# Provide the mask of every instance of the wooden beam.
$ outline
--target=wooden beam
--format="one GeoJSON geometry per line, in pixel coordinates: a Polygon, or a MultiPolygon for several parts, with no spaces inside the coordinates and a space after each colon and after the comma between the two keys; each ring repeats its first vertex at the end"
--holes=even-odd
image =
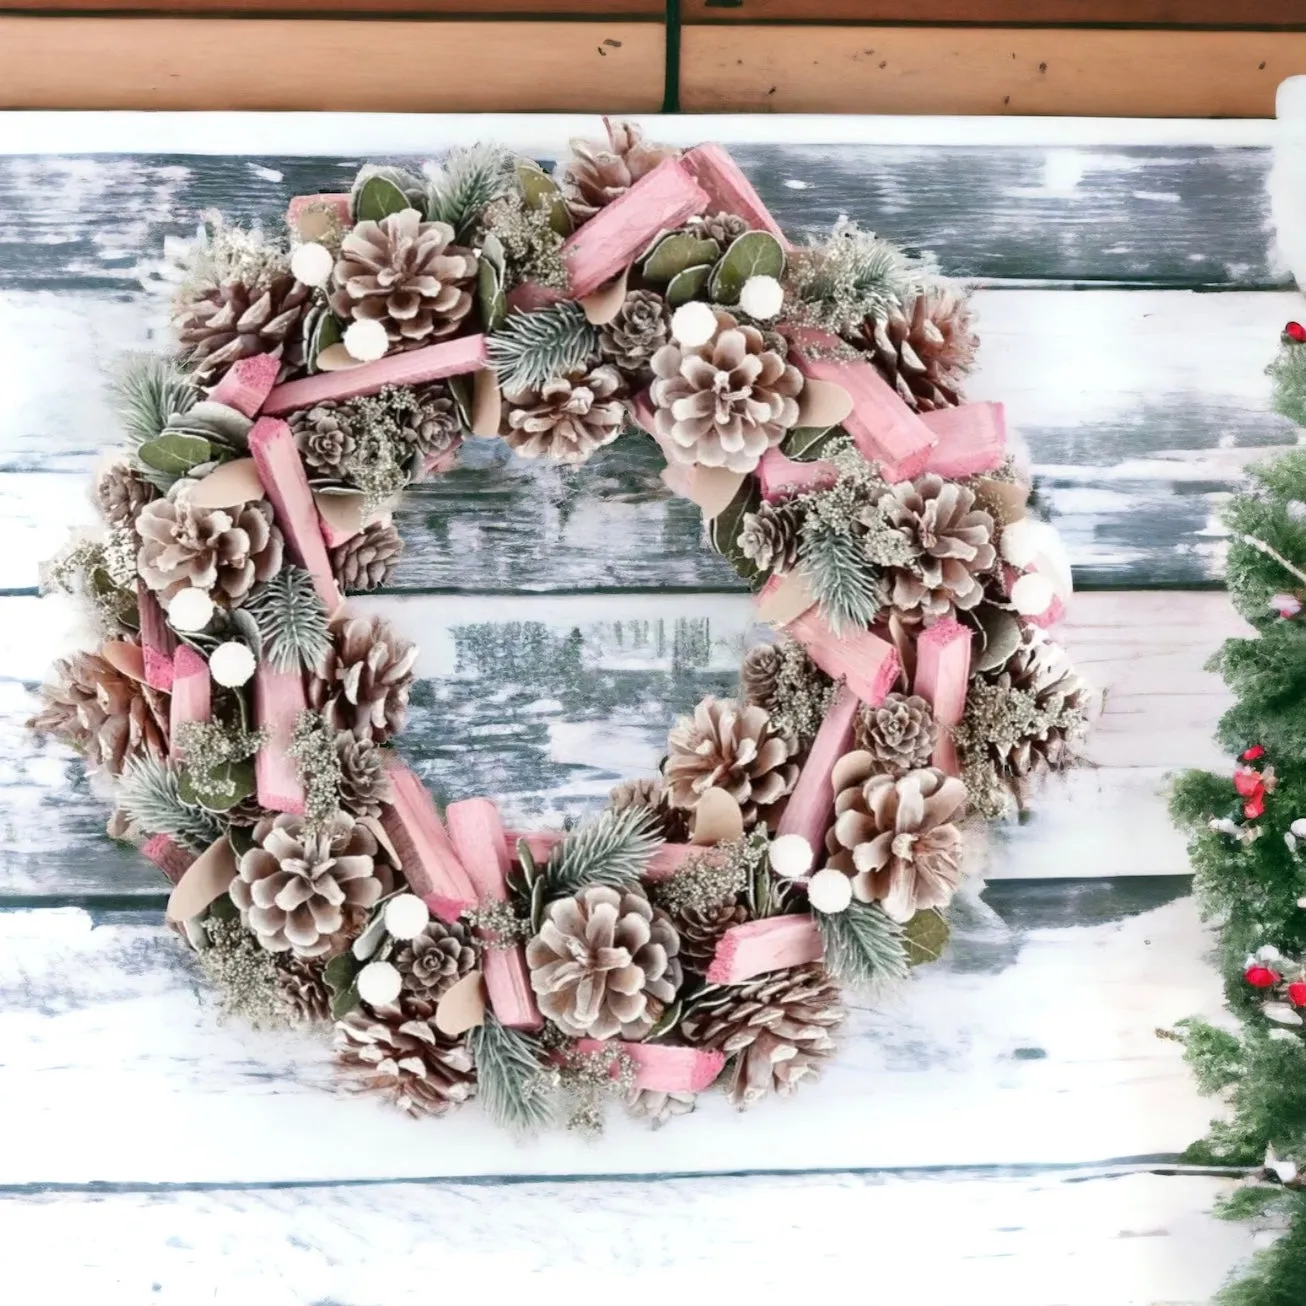
{"type": "Polygon", "coordinates": [[[448,112],[605,110],[616,113],[657,110],[663,99],[665,38],[662,25],[642,22],[395,21],[370,23],[316,19],[28,17],[0,15],[0,50],[4,50],[5,72],[0,81],[0,108],[43,109],[326,110],[366,112],[448,112]]]}
{"type": "MultiPolygon", "coordinates": [[[[1234,8],[1225,0],[681,0],[684,23],[738,23],[776,21],[876,23],[880,22],[993,24],[1032,23],[1048,26],[1070,26],[1103,23],[1141,26],[1245,28],[1280,26],[1306,26],[1306,14],[1299,0],[1250,0],[1234,8]]],[[[68,0],[70,7],[82,0],[68,0]]],[[[117,0],[101,0],[107,5],[117,0]]]]}
{"type": "Polygon", "coordinates": [[[1252,32],[884,27],[741,26],[690,26],[682,32],[680,81],[682,110],[712,112],[1072,115],[1162,117],[1273,117],[1276,86],[1287,76],[1306,71],[1306,32],[1252,32]]]}
{"type": "Polygon", "coordinates": [[[146,11],[186,14],[253,12],[261,14],[320,13],[347,13],[374,19],[388,15],[478,17],[489,14],[530,16],[536,18],[603,15],[665,17],[664,0],[35,0],[0,0],[0,10],[23,10],[29,12],[76,12],[111,11],[118,13],[146,11]]]}

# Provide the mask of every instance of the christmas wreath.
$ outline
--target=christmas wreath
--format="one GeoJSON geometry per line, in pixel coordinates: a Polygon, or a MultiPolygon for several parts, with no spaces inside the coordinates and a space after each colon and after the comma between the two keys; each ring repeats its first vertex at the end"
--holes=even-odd
{"type": "Polygon", "coordinates": [[[341,1072],[417,1116],[477,1097],[498,1122],[532,1130],[560,1116],[593,1127],[609,1094],[659,1124],[715,1084],[740,1108],[814,1077],[836,1049],[844,987],[880,992],[941,952],[970,827],[1023,804],[1032,779],[1072,763],[1090,696],[1047,630],[1069,596],[1069,570],[1054,531],[1027,511],[1029,485],[1008,448],[1001,405],[962,402],[960,387],[976,349],[967,294],[918,257],[844,220],[826,237],[792,245],[723,149],[655,147],[631,125],[609,123],[606,143],[578,142],[552,173],[495,145],[460,150],[423,169],[365,166],[348,193],[297,197],[277,238],[206,215],[202,239],[187,251],[175,302],[176,355],[133,360],[117,386],[127,442],[93,484],[104,530],[75,542],[49,567],[47,585],[88,599],[101,629],[99,646],[59,661],[32,726],[79,749],[113,800],[110,835],[136,844],[173,883],[167,914],[230,1009],[264,1025],[316,1023],[332,1036],[341,1072]],[[618,441],[656,440],[668,487],[701,507],[710,543],[750,585],[774,637],[747,652],[736,698],[706,698],[671,729],[660,775],[618,785],[604,810],[563,831],[510,831],[487,797],[437,804],[398,750],[417,650],[381,616],[360,614],[344,596],[384,587],[402,547],[390,514],[407,484],[448,471],[465,438],[502,438],[520,457],[573,466],[618,441]]]}

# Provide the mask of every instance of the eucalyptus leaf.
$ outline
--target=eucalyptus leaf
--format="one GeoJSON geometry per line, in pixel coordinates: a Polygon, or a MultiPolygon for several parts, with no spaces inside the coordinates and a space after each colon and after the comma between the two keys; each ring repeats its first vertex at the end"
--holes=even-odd
{"type": "Polygon", "coordinates": [[[238,860],[255,846],[253,835],[249,828],[233,826],[228,829],[228,840],[238,860]]]}
{"type": "Polygon", "coordinates": [[[413,207],[406,194],[394,182],[383,176],[375,175],[367,179],[352,198],[355,222],[378,221],[387,216],[413,207]]]}
{"type": "Polygon", "coordinates": [[[175,415],[170,418],[163,435],[174,434],[189,435],[207,439],[211,443],[245,451],[248,447],[248,433],[254,423],[243,414],[228,405],[205,399],[194,405],[183,414],[175,415]]]}
{"type": "Polygon", "coordinates": [[[574,225],[559,187],[555,180],[532,160],[519,159],[516,164],[516,173],[526,205],[529,209],[548,209],[550,226],[555,233],[564,237],[572,233],[574,225]]]}
{"type": "Polygon", "coordinates": [[[311,337],[306,346],[306,356],[309,362],[310,373],[318,370],[316,360],[325,350],[343,342],[344,328],[338,319],[331,312],[323,312],[315,321],[311,337]]]}
{"type": "Polygon", "coordinates": [[[761,494],[755,477],[749,476],[744,480],[731,503],[710,523],[710,538],[713,548],[729,561],[741,578],[751,582],[761,574],[756,565],[744,555],[737,542],[745,515],[756,510],[761,503],[761,494]]]}
{"type": "Polygon", "coordinates": [[[683,1010],[683,1001],[680,997],[667,1005],[647,1036],[648,1040],[653,1040],[672,1031],[678,1024],[683,1010]]]}
{"type": "Polygon", "coordinates": [[[178,792],[183,801],[217,812],[228,811],[254,792],[255,780],[253,764],[248,761],[224,763],[206,772],[196,772],[184,767],[179,775],[178,792]]]}
{"type": "Polygon", "coordinates": [[[354,941],[351,948],[354,957],[360,962],[366,962],[374,955],[381,943],[386,931],[384,911],[377,911],[369,923],[354,941]]]}
{"type": "Polygon", "coordinates": [[[975,660],[974,670],[978,672],[996,671],[1004,665],[1020,645],[1022,634],[1021,625],[1015,614],[995,604],[983,603],[970,614],[980,627],[983,646],[975,660]]]}
{"type": "Polygon", "coordinates": [[[471,427],[474,397],[473,378],[469,375],[461,375],[448,378],[445,384],[457,410],[462,428],[469,431],[471,427]]]}
{"type": "Polygon", "coordinates": [[[150,468],[168,475],[181,477],[212,458],[212,447],[209,441],[203,437],[173,433],[168,433],[138,445],[137,454],[140,461],[150,468]]]}
{"type": "Polygon", "coordinates": [[[743,287],[750,277],[764,275],[780,279],[785,269],[785,255],[779,241],[767,232],[751,230],[736,238],[715,268],[708,291],[714,302],[726,305],[737,304],[743,287]]]}
{"type": "Polygon", "coordinates": [[[207,910],[207,917],[216,920],[233,921],[239,918],[239,911],[227,893],[223,893],[211,902],[207,910]]]}
{"type": "Polygon", "coordinates": [[[710,265],[701,265],[684,269],[672,278],[666,289],[665,298],[670,307],[675,308],[694,299],[705,287],[711,274],[712,269],[710,265]]]}
{"type": "Polygon", "coordinates": [[[917,912],[905,926],[903,938],[909,964],[914,966],[932,963],[939,959],[948,941],[950,933],[949,925],[938,911],[930,909],[917,912]]]}
{"type": "Polygon", "coordinates": [[[503,287],[502,272],[491,259],[483,255],[478,264],[476,288],[477,307],[483,331],[490,332],[497,330],[507,317],[507,302],[503,287]]]}
{"type": "Polygon", "coordinates": [[[360,1004],[361,1000],[357,988],[357,975],[361,967],[351,953],[347,951],[331,959],[324,968],[323,979],[332,995],[331,1010],[334,1018],[341,1019],[360,1004]]]}
{"type": "Polygon", "coordinates": [[[658,282],[668,282],[686,269],[706,264],[710,266],[720,257],[720,248],[714,240],[699,237],[691,233],[677,232],[662,239],[644,261],[642,271],[647,280],[658,282]]]}
{"type": "Polygon", "coordinates": [[[829,444],[844,434],[842,428],[838,426],[828,427],[798,427],[791,430],[782,443],[781,450],[791,460],[800,462],[811,461],[818,461],[829,444]]]}

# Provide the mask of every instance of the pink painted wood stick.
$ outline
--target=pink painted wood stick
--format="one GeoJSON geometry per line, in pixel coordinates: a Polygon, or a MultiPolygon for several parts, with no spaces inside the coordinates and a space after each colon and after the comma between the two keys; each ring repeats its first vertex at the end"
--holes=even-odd
{"type": "Polygon", "coordinates": [[[960,767],[951,731],[964,717],[972,652],[972,632],[953,619],[945,619],[923,632],[916,645],[916,669],[913,691],[931,703],[935,720],[939,726],[939,741],[933,756],[934,765],[951,774],[960,775],[960,767]]]}
{"type": "Polygon", "coordinates": [[[565,301],[568,296],[563,292],[531,282],[523,282],[507,293],[508,309],[517,312],[532,312],[565,301]]]}
{"type": "Polygon", "coordinates": [[[274,387],[263,406],[263,413],[274,415],[306,409],[327,400],[342,400],[374,394],[386,386],[415,386],[453,376],[474,373],[488,363],[485,335],[475,334],[410,351],[391,354],[377,361],[338,371],[325,372],[274,387]]]}
{"type": "Polygon", "coordinates": [[[181,726],[190,721],[209,721],[211,716],[211,679],[207,661],[188,645],[180,644],[175,653],[173,661],[173,684],[170,705],[170,754],[175,759],[182,755],[178,745],[178,734],[181,726]]]}
{"type": "Polygon", "coordinates": [[[840,687],[812,743],[795,785],[776,828],[776,835],[797,834],[804,838],[818,858],[824,850],[826,834],[832,824],[835,798],[831,778],[835,763],[851,749],[855,722],[860,705],[858,696],[845,684],[840,687]]]}
{"type": "Polygon", "coordinates": [[[305,795],[297,765],[289,753],[297,720],[307,706],[302,674],[297,670],[278,672],[267,663],[258,663],[254,679],[254,703],[256,723],[268,736],[256,755],[255,762],[256,792],[260,805],[269,810],[302,815],[305,809],[305,795]]]}
{"type": "Polygon", "coordinates": [[[289,552],[294,560],[308,571],[330,617],[343,601],[326,551],[316,507],[294,436],[284,421],[265,417],[256,422],[248,437],[250,449],[266,494],[274,509],[276,524],[282,531],[289,552]]]}
{"type": "Polygon", "coordinates": [[[141,850],[145,857],[158,867],[173,884],[177,884],[190,866],[196,859],[195,854],[177,844],[167,835],[155,835],[142,846],[141,850]]]}
{"type": "Polygon", "coordinates": [[[779,448],[771,448],[763,455],[757,471],[763,498],[771,502],[790,497],[794,494],[829,488],[838,480],[838,472],[833,464],[822,461],[800,462],[789,459],[779,448]]]}
{"type": "Polygon", "coordinates": [[[689,151],[681,158],[681,164],[709,196],[711,212],[724,211],[747,220],[751,229],[764,230],[773,235],[787,250],[791,245],[783,231],[769,212],[754,188],[726,150],[715,144],[703,144],[689,151]]]}
{"type": "Polygon", "coordinates": [[[814,605],[786,625],[785,629],[804,646],[813,661],[835,680],[844,679],[857,696],[869,706],[879,706],[893,689],[902,672],[901,660],[893,645],[865,629],[847,630],[835,636],[814,605]]]}
{"type": "Polygon", "coordinates": [[[947,478],[958,479],[992,470],[1002,462],[1006,448],[1005,412],[1002,403],[983,402],[930,411],[920,415],[920,419],[937,441],[924,469],[947,478]]]}
{"type": "Polygon", "coordinates": [[[664,843],[653,854],[642,877],[645,882],[656,883],[665,881],[673,877],[681,868],[687,860],[697,854],[708,853],[709,849],[698,845],[681,843],[664,843]]]}
{"type": "Polygon", "coordinates": [[[146,683],[152,687],[166,692],[171,690],[173,678],[173,657],[178,642],[174,633],[167,623],[164,611],[155,593],[148,588],[142,579],[138,579],[136,585],[142,654],[146,683]]]}
{"type": "Polygon", "coordinates": [[[309,208],[324,208],[332,211],[344,227],[349,227],[353,225],[351,209],[351,198],[349,194],[330,193],[295,196],[289,201],[286,217],[287,226],[297,230],[299,218],[309,208]]]}
{"type": "Polygon", "coordinates": [[[693,1048],[685,1046],[582,1039],[576,1045],[578,1051],[586,1053],[599,1052],[609,1048],[627,1053],[636,1065],[634,1088],[665,1092],[699,1092],[710,1086],[724,1069],[726,1055],[719,1051],[693,1048]]]}
{"type": "Polygon", "coordinates": [[[281,367],[281,361],[268,353],[239,360],[229,368],[209,394],[210,401],[227,405],[252,419],[257,416],[276,383],[281,367]]]}
{"type": "Polygon", "coordinates": [[[633,184],[629,190],[594,216],[565,241],[560,252],[569,272],[569,288],[572,298],[583,299],[628,267],[662,230],[675,230],[691,217],[707,210],[710,198],[678,160],[667,159],[633,184]]]}
{"type": "Polygon", "coordinates": [[[412,891],[422,897],[433,912],[446,922],[452,922],[477,903],[477,892],[440,819],[433,799],[414,772],[390,752],[384,760],[392,791],[392,803],[383,807],[382,823],[401,858],[403,872],[412,891]]]}
{"type": "Polygon", "coordinates": [[[720,984],[738,983],[764,973],[820,960],[823,955],[823,943],[813,919],[807,913],[771,917],[730,927],[719,941],[706,977],[709,983],[720,984]]]}

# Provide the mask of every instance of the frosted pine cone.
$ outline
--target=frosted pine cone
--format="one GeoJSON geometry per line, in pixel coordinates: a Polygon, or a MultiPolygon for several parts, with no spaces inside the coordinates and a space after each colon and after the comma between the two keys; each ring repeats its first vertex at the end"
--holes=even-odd
{"type": "Polygon", "coordinates": [[[782,659],[779,648],[772,644],[758,644],[749,649],[741,666],[740,687],[743,702],[760,707],[769,712],[775,705],[775,697],[782,659]]]}
{"type": "Polygon", "coordinates": [[[639,1040],[645,1037],[677,994],[682,980],[678,936],[667,915],[652,906],[640,888],[622,890],[593,884],[572,897],[556,900],[548,906],[540,932],[526,944],[526,958],[541,1011],[566,1034],[578,1038],[639,1040]]]}
{"type": "Polygon", "coordinates": [[[923,412],[960,404],[960,386],[973,361],[979,342],[972,328],[972,314],[968,297],[947,285],[937,285],[923,291],[900,308],[894,308],[863,322],[861,343],[879,373],[911,408],[923,412]]]}
{"type": "Polygon", "coordinates": [[[391,800],[391,787],[383,765],[383,753],[369,740],[360,740],[351,731],[341,730],[336,733],[336,748],[340,771],[339,793],[342,806],[356,816],[380,817],[381,805],[391,800]]]}
{"type": "Polygon", "coordinates": [[[773,732],[767,711],[755,706],[740,707],[735,700],[707,697],[698,704],[692,717],[682,717],[670,733],[664,772],[671,805],[692,810],[706,789],[722,788],[738,802],[747,828],[752,828],[765,811],[791,791],[797,778],[796,743],[773,732]]]}
{"type": "Polygon", "coordinates": [[[293,1025],[325,1022],[331,1018],[331,995],[325,983],[321,965],[298,957],[293,954],[278,954],[276,965],[277,1000],[293,1025]]]}
{"type": "Polygon", "coordinates": [[[359,533],[332,550],[330,556],[333,574],[345,592],[365,592],[385,586],[391,578],[404,549],[404,542],[392,522],[372,522],[359,533]]]}
{"type": "Polygon", "coordinates": [[[475,1070],[472,1056],[464,1042],[448,1040],[427,1020],[407,1019],[398,1010],[370,1014],[359,1008],[335,1025],[335,1046],[337,1063],[359,1089],[378,1092],[413,1117],[437,1116],[474,1096],[475,1070]]]}
{"type": "Polygon", "coordinates": [[[457,922],[447,923],[433,917],[417,937],[403,944],[392,959],[402,978],[403,990],[400,1000],[406,1014],[432,1018],[439,998],[460,979],[476,967],[479,954],[466,927],[457,922]]]}
{"type": "Polygon", "coordinates": [[[444,383],[434,383],[419,391],[406,391],[410,403],[399,403],[398,396],[392,397],[390,410],[397,425],[399,438],[417,455],[423,458],[447,453],[457,448],[463,437],[463,428],[456,404],[444,383]]]}
{"type": "Polygon", "coordinates": [[[691,220],[690,227],[698,234],[717,243],[723,253],[733,241],[750,229],[747,220],[734,214],[722,211],[709,216],[702,217],[691,220]]]}
{"type": "Polygon", "coordinates": [[[749,1108],[772,1091],[787,1096],[805,1079],[814,1079],[835,1049],[832,1033],[845,1019],[839,986],[818,963],[773,972],[738,985],[706,987],[680,1022],[681,1036],[692,1046],[722,1050],[730,1059],[723,1082],[728,1099],[739,1109],[749,1108]]]}
{"type": "Polygon", "coordinates": [[[1075,760],[1075,745],[1084,727],[1091,690],[1077,675],[1064,649],[1037,627],[1026,628],[1021,644],[994,681],[995,687],[1029,695],[1035,719],[1018,737],[995,739],[992,744],[997,761],[1007,773],[1021,779],[1042,768],[1061,771],[1075,760]]]}
{"type": "Polygon", "coordinates": [[[624,372],[638,376],[648,373],[650,360],[655,352],[669,340],[670,314],[664,299],[658,294],[648,290],[636,290],[628,293],[616,317],[609,323],[600,328],[600,345],[602,356],[624,372]]]}
{"type": "Polygon", "coordinates": [[[254,845],[241,858],[229,893],[247,927],[253,930],[263,947],[272,952],[294,951],[300,957],[318,957],[330,952],[346,926],[346,908],[370,908],[381,897],[382,885],[373,872],[379,846],[371,832],[342,813],[320,830],[307,829],[303,817],[282,814],[262,820],[254,829],[254,845]]]}
{"type": "Polygon", "coordinates": [[[216,603],[233,608],[243,601],[255,583],[267,581],[279,572],[284,554],[281,530],[273,524],[273,508],[265,499],[225,509],[194,508],[187,497],[188,483],[181,480],[164,497],[145,504],[137,519],[137,529],[142,541],[137,560],[140,577],[165,603],[181,590],[192,586],[209,592],[216,603]]]}
{"type": "Polygon", "coordinates": [[[675,921],[681,940],[680,956],[684,967],[697,974],[705,975],[713,960],[717,945],[727,930],[750,919],[747,908],[730,902],[706,908],[688,908],[677,915],[675,921]]]}
{"type": "Polygon", "coordinates": [[[639,778],[618,784],[609,792],[608,807],[615,812],[636,806],[646,807],[656,814],[658,833],[669,842],[686,842],[689,838],[689,827],[685,812],[669,805],[665,785],[661,776],[639,778]]]}
{"type": "Polygon", "coordinates": [[[666,159],[678,157],[681,151],[672,147],[656,146],[643,141],[641,129],[630,123],[604,119],[610,140],[603,144],[574,139],[570,142],[571,156],[562,163],[555,175],[569,210],[576,222],[583,222],[625,193],[634,183],[666,159]]]}
{"type": "Polygon", "coordinates": [[[392,349],[411,349],[455,334],[473,308],[472,290],[478,266],[473,251],[455,244],[455,231],[444,222],[424,222],[418,210],[406,209],[375,221],[360,221],[344,238],[334,272],[330,305],[335,314],[345,320],[377,321],[385,327],[392,349]]]}
{"type": "Polygon", "coordinates": [[[789,502],[770,503],[763,501],[756,511],[745,515],[738,539],[738,544],[744,555],[762,570],[782,574],[793,568],[797,561],[801,531],[804,515],[801,509],[789,502]]]}
{"type": "Polygon", "coordinates": [[[891,919],[905,923],[921,909],[947,906],[960,882],[961,833],[953,822],[963,815],[967,792],[961,781],[929,766],[895,777],[877,772],[870,753],[853,753],[844,760],[845,786],[836,797],[836,822],[827,837],[828,865],[851,875],[854,896],[861,902],[878,902],[891,919]]]}
{"type": "Polygon", "coordinates": [[[659,1129],[673,1118],[690,1113],[695,1109],[697,1094],[693,1092],[668,1092],[646,1089],[632,1088],[625,1098],[626,1109],[632,1117],[647,1120],[653,1129],[659,1129]]]}
{"type": "Polygon", "coordinates": [[[244,358],[266,353],[282,359],[288,369],[302,364],[301,324],[313,292],[289,274],[272,274],[248,285],[236,279],[220,285],[210,283],[185,292],[174,309],[174,325],[186,362],[195,369],[195,380],[202,385],[214,385],[232,364],[244,358]]]}
{"type": "Polygon", "coordinates": [[[124,462],[115,462],[100,472],[94,487],[95,500],[104,518],[109,525],[134,529],[135,520],[144,505],[156,496],[154,487],[139,477],[133,469],[124,462]]]}
{"type": "Polygon", "coordinates": [[[523,390],[504,395],[502,435],[506,443],[517,453],[528,458],[544,457],[559,463],[574,465],[584,462],[597,450],[615,440],[625,425],[624,384],[617,368],[605,363],[587,372],[579,371],[547,381],[539,390],[523,390]]]}
{"type": "Polygon", "coordinates": [[[380,744],[403,728],[418,646],[395,635],[388,622],[378,617],[354,617],[333,628],[331,644],[308,679],[307,693],[310,707],[322,713],[333,730],[349,730],[360,739],[380,744]]]}
{"type": "Polygon", "coordinates": [[[787,360],[780,337],[766,337],[754,326],[740,326],[730,314],[717,311],[718,331],[709,343],[689,350],[673,343],[661,347],[650,360],[654,378],[649,394],[655,410],[656,434],[667,442],[667,448],[678,461],[725,468],[738,472],[753,472],[768,448],[777,447],[798,419],[797,397],[803,386],[802,374],[787,360]]]}
{"type": "Polygon", "coordinates": [[[356,444],[347,413],[336,401],[327,400],[311,408],[291,413],[287,420],[305,465],[311,475],[315,473],[337,480],[343,475],[345,462],[354,454],[356,444]]]}
{"type": "Polygon", "coordinates": [[[938,740],[938,729],[931,706],[923,697],[892,693],[878,707],[862,706],[855,725],[855,747],[869,752],[880,770],[897,775],[929,764],[938,740]]]}

